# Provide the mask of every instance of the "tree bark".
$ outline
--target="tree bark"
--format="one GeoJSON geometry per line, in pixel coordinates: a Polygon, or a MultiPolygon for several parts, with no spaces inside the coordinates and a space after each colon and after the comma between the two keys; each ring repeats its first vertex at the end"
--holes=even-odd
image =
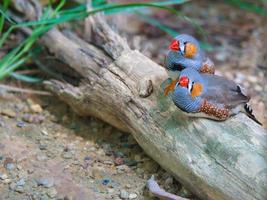
{"type": "Polygon", "coordinates": [[[184,116],[169,98],[163,96],[163,92],[159,85],[168,77],[166,70],[136,50],[131,50],[126,41],[109,28],[100,14],[91,19],[93,35],[97,44],[85,42],[69,32],[62,32],[55,28],[46,33],[42,38],[42,43],[59,59],[80,75],[80,81],[78,86],[57,80],[45,81],[46,87],[62,100],[72,107],[74,111],[83,116],[94,116],[124,131],[131,133],[145,152],[165,169],[170,172],[191,191],[202,199],[221,200],[267,200],[267,135],[265,130],[242,113],[224,122],[218,122],[206,119],[191,118],[184,116]]]}

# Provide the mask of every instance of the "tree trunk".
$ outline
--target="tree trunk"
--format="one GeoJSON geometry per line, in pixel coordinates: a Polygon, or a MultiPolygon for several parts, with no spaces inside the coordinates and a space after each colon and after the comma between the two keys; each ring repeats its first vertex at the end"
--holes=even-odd
{"type": "Polygon", "coordinates": [[[110,29],[103,19],[101,15],[97,15],[90,19],[97,46],[87,43],[68,32],[61,32],[56,29],[51,30],[42,37],[43,44],[63,62],[69,65],[81,78],[78,86],[57,80],[45,81],[46,87],[62,100],[71,106],[78,114],[86,116],[94,116],[124,131],[131,133],[145,152],[165,169],[170,172],[191,191],[202,199],[225,200],[267,200],[267,135],[265,130],[242,113],[224,122],[218,122],[206,119],[189,118],[183,115],[173,103],[170,98],[164,97],[160,85],[168,76],[166,70],[146,57],[136,50],[131,50],[123,39],[110,29]]]}

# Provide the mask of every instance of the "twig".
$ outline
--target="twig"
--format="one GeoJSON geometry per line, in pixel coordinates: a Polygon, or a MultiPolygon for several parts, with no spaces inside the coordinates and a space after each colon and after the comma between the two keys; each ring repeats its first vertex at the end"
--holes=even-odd
{"type": "Polygon", "coordinates": [[[14,92],[27,93],[41,95],[50,96],[53,95],[49,92],[36,90],[28,89],[20,88],[6,85],[2,84],[0,84],[0,89],[6,90],[7,91],[14,92]]]}
{"type": "Polygon", "coordinates": [[[31,69],[27,70],[16,70],[17,75],[18,74],[22,74],[24,75],[35,74],[43,72],[42,71],[38,69],[31,69]]]}
{"type": "Polygon", "coordinates": [[[152,195],[161,199],[168,200],[189,200],[189,199],[181,197],[178,196],[167,192],[164,189],[160,188],[160,187],[156,181],[155,182],[154,175],[152,175],[150,179],[147,182],[147,186],[152,195]]]}

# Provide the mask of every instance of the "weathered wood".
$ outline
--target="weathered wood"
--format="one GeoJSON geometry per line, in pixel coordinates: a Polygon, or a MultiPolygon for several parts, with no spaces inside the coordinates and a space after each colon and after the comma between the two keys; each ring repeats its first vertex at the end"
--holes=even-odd
{"type": "Polygon", "coordinates": [[[225,200],[267,200],[267,134],[265,130],[242,113],[224,122],[220,122],[204,119],[195,119],[184,116],[174,105],[170,99],[164,97],[160,85],[168,76],[164,68],[158,65],[137,51],[130,49],[125,41],[110,29],[100,15],[92,21],[92,28],[100,39],[101,49],[87,43],[71,34],[59,32],[56,28],[43,35],[42,41],[56,57],[66,63],[74,70],[81,75],[82,79],[78,87],[57,80],[47,81],[45,86],[58,97],[71,106],[75,112],[81,115],[89,115],[97,117],[124,131],[130,132],[147,154],[160,164],[163,168],[169,171],[191,191],[202,199],[225,200]]]}

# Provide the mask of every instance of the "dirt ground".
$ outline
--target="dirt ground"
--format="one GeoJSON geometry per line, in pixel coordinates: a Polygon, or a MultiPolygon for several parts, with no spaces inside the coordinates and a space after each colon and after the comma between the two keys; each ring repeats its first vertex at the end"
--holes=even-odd
{"type": "Polygon", "coordinates": [[[156,173],[158,177],[164,182],[165,186],[175,192],[182,189],[181,185],[174,181],[172,177],[158,166],[154,161],[147,157],[135,141],[129,134],[123,133],[108,125],[96,119],[90,118],[81,118],[76,115],[66,106],[52,97],[39,99],[26,96],[20,96],[9,94],[2,94],[0,102],[1,107],[0,128],[0,189],[1,199],[82,199],[150,199],[147,195],[144,189],[146,181],[152,174],[156,173]]]}
{"type": "MultiPolygon", "coordinates": [[[[160,185],[167,191],[196,200],[188,191],[168,173],[146,155],[138,145],[131,135],[122,132],[101,121],[90,117],[82,118],[78,116],[66,105],[51,96],[49,97],[21,94],[11,94],[0,90],[0,199],[23,200],[31,200],[62,199],[66,200],[105,199],[139,199],[152,200],[145,187],[147,179],[154,173],[160,185]]],[[[267,67],[259,62],[261,54],[261,38],[263,19],[255,14],[245,12],[227,5],[219,3],[204,3],[199,2],[180,7],[184,14],[197,20],[207,33],[207,40],[214,48],[207,53],[215,62],[217,73],[224,75],[234,80],[248,90],[252,97],[251,104],[258,119],[267,127],[267,81],[266,77],[267,67]]],[[[112,21],[116,22],[117,30],[127,38],[133,48],[138,49],[143,53],[162,65],[171,37],[161,31],[145,23],[135,15],[124,17],[118,16],[112,16],[112,21]],[[132,26],[127,26],[130,20],[132,26]]],[[[191,24],[178,17],[174,17],[167,13],[153,10],[151,14],[180,33],[189,33],[200,39],[204,39],[191,24]]],[[[14,81],[8,84],[19,84],[14,81]]]]}

